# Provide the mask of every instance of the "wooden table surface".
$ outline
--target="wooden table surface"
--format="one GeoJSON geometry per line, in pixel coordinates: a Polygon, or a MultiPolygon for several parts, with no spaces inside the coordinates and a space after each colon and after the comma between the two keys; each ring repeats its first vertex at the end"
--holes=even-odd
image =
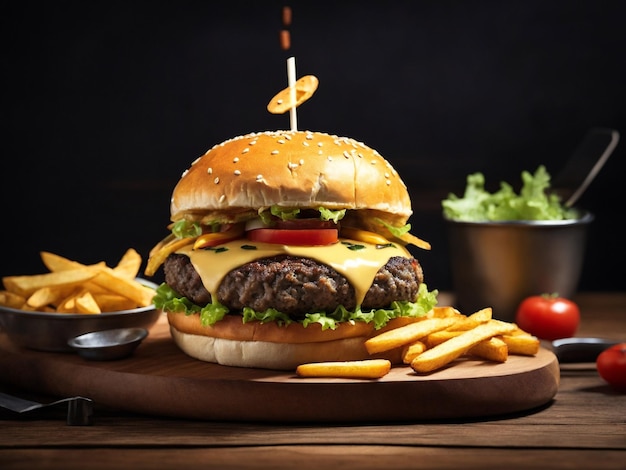
{"type": "MultiPolygon", "coordinates": [[[[216,422],[158,418],[128,413],[94,404],[94,421],[92,426],[67,426],[65,420],[66,408],[53,408],[40,413],[19,415],[4,412],[0,414],[0,469],[47,469],[174,468],[178,469],[215,468],[225,469],[256,468],[353,468],[370,469],[393,468],[605,468],[626,469],[626,395],[615,392],[598,375],[593,364],[562,364],[559,390],[553,401],[540,409],[496,418],[429,422],[358,424],[314,424],[231,422],[216,422]]],[[[575,298],[581,307],[582,321],[577,336],[592,336],[626,340],[626,293],[582,293],[575,298]]],[[[44,402],[52,401],[55,397],[36,396],[3,383],[0,376],[0,391],[44,402]]],[[[322,406],[321,403],[303,403],[303,406],[322,406]]]]}

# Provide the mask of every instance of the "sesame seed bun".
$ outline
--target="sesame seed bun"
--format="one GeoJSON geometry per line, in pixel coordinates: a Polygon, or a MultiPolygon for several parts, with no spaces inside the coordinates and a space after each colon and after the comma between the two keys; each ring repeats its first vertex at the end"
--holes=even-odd
{"type": "Polygon", "coordinates": [[[171,220],[220,220],[224,222],[235,222],[256,216],[259,210],[273,205],[304,208],[325,207],[331,209],[363,210],[368,212],[367,217],[377,217],[393,225],[403,226],[412,213],[408,191],[395,170],[377,151],[353,139],[318,132],[300,131],[275,131],[249,134],[231,139],[215,146],[194,162],[181,178],[173,192],[171,203],[171,220]]]}
{"type": "Polygon", "coordinates": [[[183,238],[170,234],[152,250],[146,271],[149,276],[163,263],[167,284],[177,296],[173,306],[165,307],[172,337],[181,350],[191,357],[224,365],[278,369],[292,369],[304,362],[363,359],[369,357],[363,343],[382,326],[417,321],[416,309],[404,310],[397,307],[398,302],[417,305],[423,279],[421,267],[406,248],[407,244],[429,248],[427,243],[397,228],[404,228],[412,212],[407,188],[391,164],[375,150],[353,139],[318,132],[285,130],[253,133],[233,138],[212,147],[186,170],[173,190],[171,201],[171,222],[188,221],[195,224],[173,224],[200,226],[202,234],[183,238]],[[254,236],[262,231],[301,232],[288,241],[260,240],[254,236]],[[319,232],[336,232],[331,242],[302,241],[316,226],[319,232]],[[276,206],[304,214],[300,219],[286,221],[270,214],[276,206]],[[322,213],[321,209],[341,212],[340,221],[315,219],[310,213],[322,213]],[[232,230],[235,235],[209,247],[195,241],[227,234],[232,230]],[[314,228],[284,229],[285,223],[308,224],[312,219],[314,228]],[[215,321],[210,311],[216,304],[228,312],[215,321]],[[183,311],[179,308],[187,303],[197,306],[199,310],[183,311]],[[331,317],[342,308],[347,312],[344,318],[331,317]],[[330,230],[319,230],[318,223],[331,224],[330,230]],[[281,314],[268,320],[264,316],[269,311],[281,314]],[[247,309],[259,314],[251,320],[247,309]],[[366,316],[373,310],[377,312],[376,319],[366,316]],[[275,219],[264,222],[261,214],[275,219]]]}

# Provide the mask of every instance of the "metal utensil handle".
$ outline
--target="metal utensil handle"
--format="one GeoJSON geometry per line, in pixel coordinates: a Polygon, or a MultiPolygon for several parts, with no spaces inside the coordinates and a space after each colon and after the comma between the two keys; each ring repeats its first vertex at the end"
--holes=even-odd
{"type": "Polygon", "coordinates": [[[619,341],[599,338],[575,338],[567,338],[553,341],[552,344],[553,351],[561,363],[572,363],[595,362],[598,356],[601,352],[614,345],[619,343],[619,341]]]}
{"type": "Polygon", "coordinates": [[[618,144],[620,135],[617,130],[602,128],[592,128],[585,136],[583,140],[576,148],[564,167],[553,180],[551,186],[559,191],[567,191],[568,196],[564,206],[572,207],[577,201],[600,171],[618,144]]]}
{"type": "Polygon", "coordinates": [[[67,424],[80,426],[93,424],[93,404],[91,399],[79,396],[58,400],[50,403],[44,404],[24,399],[15,396],[0,392],[0,407],[16,413],[27,413],[33,411],[56,406],[63,403],[67,403],[67,424]]]}

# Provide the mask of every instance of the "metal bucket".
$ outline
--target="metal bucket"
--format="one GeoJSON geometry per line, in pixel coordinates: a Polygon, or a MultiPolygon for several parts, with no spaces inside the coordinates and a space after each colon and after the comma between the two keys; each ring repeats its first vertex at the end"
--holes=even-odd
{"type": "Polygon", "coordinates": [[[527,296],[548,293],[556,293],[568,299],[576,292],[582,268],[588,224],[595,218],[589,212],[581,212],[579,219],[548,221],[465,222],[446,219],[453,287],[455,292],[455,306],[462,312],[468,314],[485,307],[493,307],[493,317],[507,321],[514,321],[516,310],[520,302],[527,296]]]}

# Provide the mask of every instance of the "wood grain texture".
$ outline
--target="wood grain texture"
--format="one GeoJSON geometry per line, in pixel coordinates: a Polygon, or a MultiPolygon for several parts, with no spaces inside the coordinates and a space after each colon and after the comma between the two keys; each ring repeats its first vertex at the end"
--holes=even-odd
{"type": "Polygon", "coordinates": [[[385,378],[377,380],[339,379],[303,379],[290,372],[227,367],[198,361],[183,354],[171,340],[166,319],[162,317],[150,331],[150,335],[128,359],[106,362],[90,362],[72,354],[41,352],[21,349],[11,344],[6,336],[0,335],[0,374],[6,382],[25,389],[60,396],[84,395],[98,403],[128,411],[157,416],[209,420],[277,422],[359,422],[406,421],[493,416],[532,409],[548,403],[556,394],[560,378],[557,360],[551,352],[542,348],[536,357],[511,356],[504,365],[463,358],[435,373],[419,375],[406,366],[395,366],[385,378]]]}

